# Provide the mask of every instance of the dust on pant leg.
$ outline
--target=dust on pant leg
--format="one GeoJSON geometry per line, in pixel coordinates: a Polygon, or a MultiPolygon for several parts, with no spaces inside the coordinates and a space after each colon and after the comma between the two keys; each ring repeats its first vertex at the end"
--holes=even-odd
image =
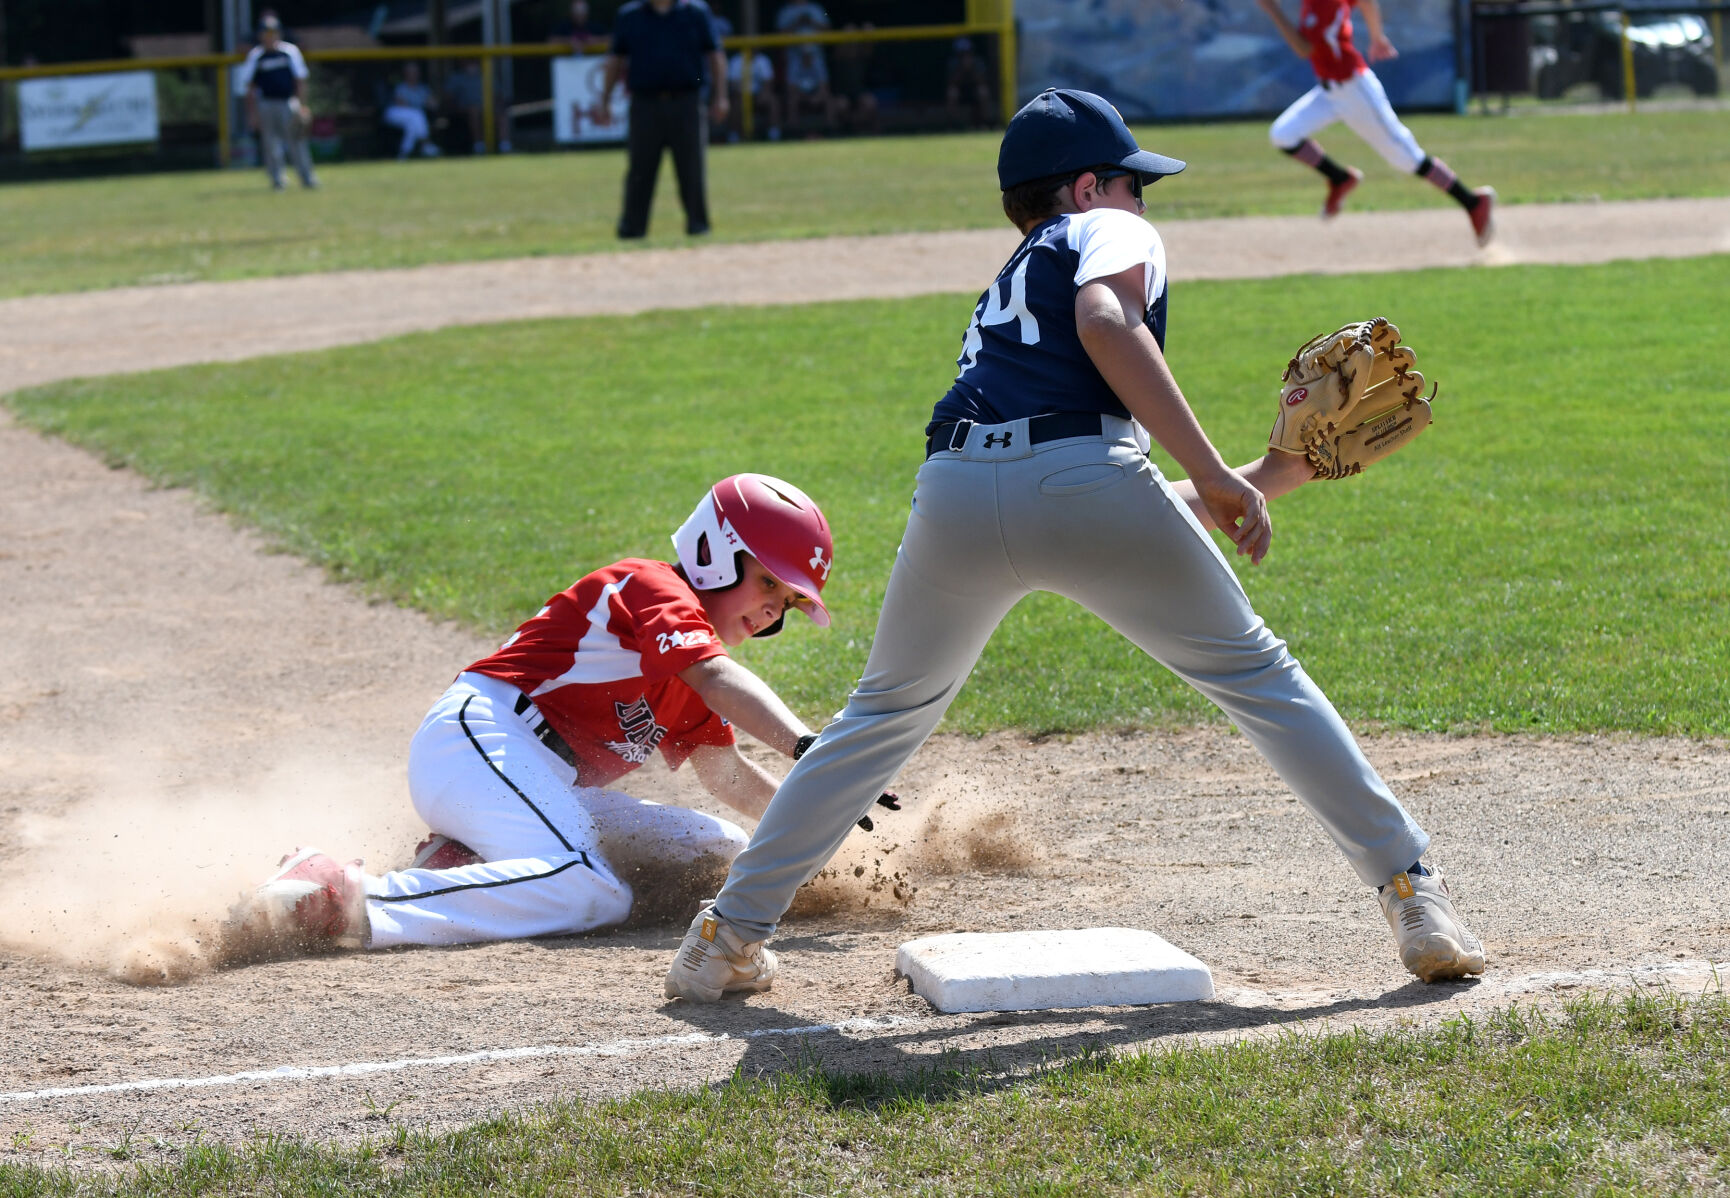
{"type": "Polygon", "coordinates": [[[682,925],[690,919],[698,905],[718,892],[732,863],[749,839],[743,829],[727,820],[674,804],[661,804],[610,791],[590,790],[581,792],[581,801],[595,822],[600,852],[617,876],[631,888],[634,900],[626,926],[682,925]]]}

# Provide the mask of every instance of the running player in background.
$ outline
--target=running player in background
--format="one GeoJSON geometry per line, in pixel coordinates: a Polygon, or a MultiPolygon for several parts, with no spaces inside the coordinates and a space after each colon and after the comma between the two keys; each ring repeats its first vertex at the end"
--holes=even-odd
{"type": "Polygon", "coordinates": [[[1418,175],[1453,198],[1467,213],[1479,246],[1488,244],[1493,235],[1494,189],[1468,189],[1443,161],[1425,153],[1393,110],[1379,80],[1352,43],[1351,11],[1354,6],[1362,10],[1369,32],[1370,61],[1395,59],[1398,53],[1386,34],[1377,0],[1302,0],[1298,24],[1294,26],[1275,0],[1257,0],[1293,51],[1310,62],[1318,84],[1279,115],[1269,129],[1273,145],[1321,173],[1329,184],[1321,215],[1331,220],[1364,175],[1357,168],[1339,165],[1314,139],[1314,134],[1335,121],[1342,121],[1398,171],[1418,175]]]}

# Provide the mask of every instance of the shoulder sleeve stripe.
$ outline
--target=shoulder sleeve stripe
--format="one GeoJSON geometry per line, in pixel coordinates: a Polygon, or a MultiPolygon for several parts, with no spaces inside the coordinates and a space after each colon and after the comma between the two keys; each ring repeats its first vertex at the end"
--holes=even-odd
{"type": "Polygon", "coordinates": [[[590,631],[582,637],[570,668],[563,675],[545,680],[531,692],[531,697],[537,697],[566,685],[608,683],[642,676],[641,657],[637,652],[625,649],[610,628],[612,599],[629,583],[633,575],[628,574],[615,582],[607,584],[588,616],[590,631]]]}

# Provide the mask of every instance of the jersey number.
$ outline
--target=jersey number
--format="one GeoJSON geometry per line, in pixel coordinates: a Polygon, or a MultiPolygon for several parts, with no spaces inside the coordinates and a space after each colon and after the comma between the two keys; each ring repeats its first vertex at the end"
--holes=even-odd
{"type": "Polygon", "coordinates": [[[1002,302],[999,294],[1001,279],[994,282],[978,305],[965,335],[963,354],[957,363],[963,375],[975,365],[977,354],[982,346],[981,327],[1008,323],[1011,319],[1018,321],[1020,340],[1023,345],[1038,344],[1040,337],[1038,322],[1026,306],[1026,276],[1028,257],[1024,256],[1010,276],[1008,303],[1002,302]]]}

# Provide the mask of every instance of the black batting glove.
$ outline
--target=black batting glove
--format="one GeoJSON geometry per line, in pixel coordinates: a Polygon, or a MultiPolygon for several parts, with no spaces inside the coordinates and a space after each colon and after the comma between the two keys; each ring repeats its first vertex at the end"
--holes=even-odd
{"type": "MultiPolygon", "coordinates": [[[[797,740],[792,756],[796,760],[800,759],[818,739],[818,734],[806,734],[797,740]]],[[[898,794],[886,791],[877,798],[876,804],[893,811],[899,811],[901,807],[898,794]]],[[[874,830],[874,824],[869,815],[863,815],[857,821],[858,826],[868,832],[874,830]]]]}
{"type": "MultiPolygon", "coordinates": [[[[898,794],[886,791],[877,798],[876,804],[889,810],[896,811],[901,810],[900,800],[898,794]]],[[[868,814],[860,817],[857,822],[859,827],[868,832],[874,830],[874,823],[868,814]]]]}

